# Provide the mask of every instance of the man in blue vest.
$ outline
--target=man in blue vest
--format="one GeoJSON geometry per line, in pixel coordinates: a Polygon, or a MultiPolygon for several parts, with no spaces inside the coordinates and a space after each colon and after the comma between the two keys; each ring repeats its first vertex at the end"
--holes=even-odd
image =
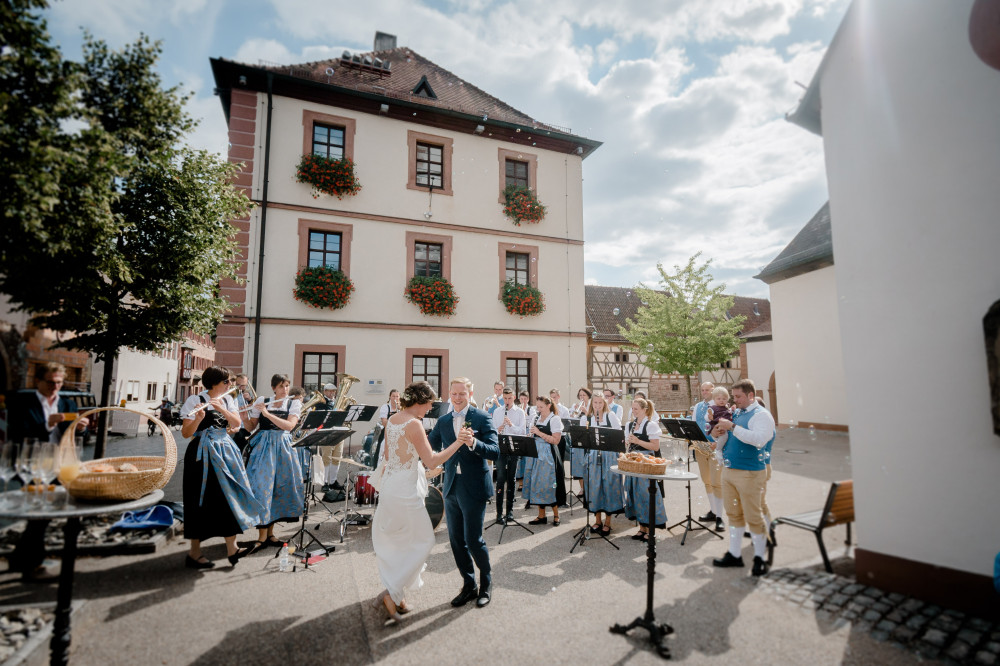
{"type": "Polygon", "coordinates": [[[741,544],[745,526],[749,526],[754,552],[752,576],[761,576],[769,571],[765,558],[767,536],[761,504],[766,482],[766,454],[776,435],[775,422],[770,413],[756,402],[754,383],[747,378],[733,384],[732,393],[736,409],[732,421],[722,419],[712,431],[717,451],[721,451],[724,467],[722,479],[723,497],[729,524],[729,549],[723,558],[712,560],[715,567],[744,567],[741,544]]]}

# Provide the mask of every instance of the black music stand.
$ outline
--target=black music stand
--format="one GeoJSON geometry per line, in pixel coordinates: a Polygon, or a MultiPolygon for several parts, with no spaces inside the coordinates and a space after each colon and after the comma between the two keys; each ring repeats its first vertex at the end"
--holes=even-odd
{"type": "MultiPolygon", "coordinates": [[[[586,452],[594,450],[624,453],[626,449],[623,431],[617,428],[600,427],[568,426],[563,430],[571,437],[571,447],[582,449],[586,452]]],[[[585,525],[574,535],[574,544],[570,551],[571,554],[576,548],[591,538],[593,531],[589,522],[590,508],[590,498],[584,503],[587,513],[585,525]]],[[[621,549],[603,534],[597,533],[601,538],[619,550],[621,549]]],[[[589,459],[585,457],[585,469],[589,472],[589,459]]]]}
{"type": "MultiPolygon", "coordinates": [[[[507,455],[538,458],[536,442],[533,437],[526,436],[499,434],[499,447],[501,452],[507,455]]],[[[513,523],[532,534],[534,533],[530,528],[515,519],[505,520],[501,527],[500,536],[498,540],[498,545],[501,543],[505,529],[513,523]]],[[[486,527],[484,532],[497,524],[493,522],[486,527]]],[[[508,491],[513,493],[513,487],[508,491]]]]}
{"type": "MultiPolygon", "coordinates": [[[[585,498],[581,497],[573,490],[572,478],[572,443],[570,442],[566,448],[569,454],[568,456],[564,456],[564,464],[567,457],[570,461],[570,488],[567,494],[567,504],[572,516],[574,509],[574,498],[578,504],[585,505],[585,498]]],[[[566,417],[561,419],[563,426],[563,432],[564,440],[569,440],[568,429],[576,427],[584,427],[584,418],[578,417],[566,417]]]]}
{"type": "MultiPolygon", "coordinates": [[[[695,421],[686,419],[661,418],[660,422],[671,438],[687,441],[689,447],[696,441],[708,443],[708,440],[701,428],[695,421]]],[[[666,528],[669,531],[684,524],[685,530],[681,542],[682,547],[690,531],[704,530],[722,540],[723,536],[708,526],[693,518],[692,513],[691,480],[686,481],[687,489],[687,514],[686,518],[666,528]]],[[[686,469],[690,472],[690,456],[688,456],[686,469]]]]}
{"type": "MultiPolygon", "coordinates": [[[[304,484],[311,485],[311,456],[316,453],[315,448],[321,446],[333,446],[349,435],[351,431],[327,429],[314,432],[307,435],[294,444],[292,448],[301,449],[308,449],[310,454],[307,472],[304,476],[304,484]]],[[[317,536],[310,532],[306,527],[309,508],[309,493],[306,491],[305,495],[301,526],[297,532],[286,540],[291,543],[298,536],[299,542],[296,548],[296,553],[302,560],[306,569],[309,569],[308,559],[309,555],[305,548],[317,543],[328,554],[335,551],[335,546],[328,546],[322,543],[317,536]],[[310,537],[307,545],[305,541],[306,534],[310,537]]],[[[306,422],[310,421],[307,415],[306,422]]]]}

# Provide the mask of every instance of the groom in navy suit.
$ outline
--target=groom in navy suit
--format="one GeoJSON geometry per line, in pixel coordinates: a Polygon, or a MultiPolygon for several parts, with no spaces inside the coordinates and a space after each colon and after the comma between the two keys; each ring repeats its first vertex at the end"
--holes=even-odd
{"type": "Polygon", "coordinates": [[[469,405],[473,384],[466,377],[452,379],[450,386],[450,398],[453,411],[440,418],[429,436],[431,447],[438,451],[458,440],[465,444],[445,464],[443,483],[446,516],[452,551],[463,580],[463,589],[452,602],[452,606],[459,607],[475,599],[479,608],[490,603],[492,588],[491,570],[488,550],[482,534],[487,501],[494,493],[491,471],[486,461],[499,458],[498,435],[487,412],[469,405]],[[477,566],[480,572],[480,585],[477,592],[475,572],[477,566]]]}

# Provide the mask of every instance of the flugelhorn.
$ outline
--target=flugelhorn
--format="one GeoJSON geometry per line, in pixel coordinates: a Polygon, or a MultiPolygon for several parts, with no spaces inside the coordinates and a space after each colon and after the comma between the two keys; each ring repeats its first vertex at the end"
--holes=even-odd
{"type": "Polygon", "coordinates": [[[337,373],[339,388],[336,400],[333,407],[333,411],[343,411],[350,404],[356,404],[356,400],[349,396],[348,394],[353,384],[360,382],[360,379],[347,373],[337,373]]]}

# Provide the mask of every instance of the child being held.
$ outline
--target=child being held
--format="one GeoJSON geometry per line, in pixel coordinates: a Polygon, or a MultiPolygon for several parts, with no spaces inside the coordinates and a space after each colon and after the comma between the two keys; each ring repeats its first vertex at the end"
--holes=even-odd
{"type": "Polygon", "coordinates": [[[706,410],[705,419],[707,423],[706,432],[710,433],[718,423],[720,419],[732,420],[732,413],[728,405],[729,394],[726,388],[719,386],[712,391],[713,404],[706,410]]]}

